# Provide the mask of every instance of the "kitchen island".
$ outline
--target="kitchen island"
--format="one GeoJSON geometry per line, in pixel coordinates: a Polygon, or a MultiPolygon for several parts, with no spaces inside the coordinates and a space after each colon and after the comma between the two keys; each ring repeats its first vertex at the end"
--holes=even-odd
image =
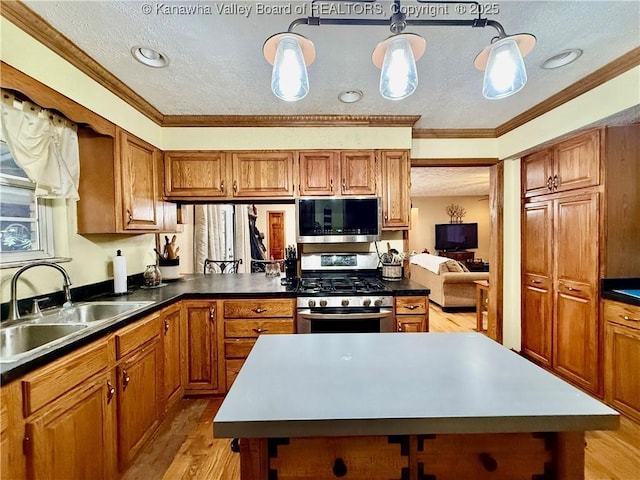
{"type": "Polygon", "coordinates": [[[617,429],[619,413],[480,334],[351,334],[285,335],[260,337],[214,420],[214,437],[240,438],[241,479],[315,479],[340,477],[352,479],[443,479],[478,478],[478,472],[494,472],[495,478],[544,478],[575,479],[584,477],[584,431],[617,429]]]}

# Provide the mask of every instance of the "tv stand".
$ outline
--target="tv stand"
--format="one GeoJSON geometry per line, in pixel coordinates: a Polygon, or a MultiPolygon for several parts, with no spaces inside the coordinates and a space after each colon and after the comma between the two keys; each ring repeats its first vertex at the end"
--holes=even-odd
{"type": "Polygon", "coordinates": [[[473,263],[475,256],[475,252],[471,251],[461,250],[456,251],[438,251],[439,256],[451,258],[464,263],[473,263]]]}

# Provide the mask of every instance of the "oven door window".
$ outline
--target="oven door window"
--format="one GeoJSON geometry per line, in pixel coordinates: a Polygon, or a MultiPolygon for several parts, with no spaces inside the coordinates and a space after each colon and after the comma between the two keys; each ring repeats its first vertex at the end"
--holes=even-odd
{"type": "Polygon", "coordinates": [[[362,308],[355,312],[351,309],[329,308],[324,308],[320,313],[319,309],[306,309],[298,310],[298,333],[360,333],[389,332],[394,331],[393,312],[389,309],[382,309],[374,308],[368,309],[362,308]]]}
{"type": "Polygon", "coordinates": [[[373,333],[380,332],[380,319],[350,320],[346,317],[342,320],[309,320],[309,333],[373,333]]]}

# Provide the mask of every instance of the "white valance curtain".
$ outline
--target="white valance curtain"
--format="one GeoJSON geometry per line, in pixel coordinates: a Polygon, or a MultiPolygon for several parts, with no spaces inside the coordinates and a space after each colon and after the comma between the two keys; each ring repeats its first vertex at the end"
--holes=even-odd
{"type": "Polygon", "coordinates": [[[229,207],[225,205],[195,205],[194,214],[194,272],[203,272],[205,259],[223,260],[232,258],[243,259],[243,263],[238,266],[238,273],[250,272],[250,260],[251,256],[249,238],[248,211],[246,205],[236,205],[233,210],[234,214],[233,235],[227,235],[226,230],[232,226],[224,221],[223,209],[227,211],[229,207]],[[227,239],[233,238],[234,245],[227,245],[227,239]],[[232,257],[234,251],[236,256],[232,257]]]}
{"type": "Polygon", "coordinates": [[[63,198],[79,200],[78,190],[80,169],[77,127],[65,118],[31,103],[17,99],[9,92],[3,90],[0,105],[0,122],[2,139],[6,142],[16,163],[36,185],[35,196],[47,198],[63,198]]]}

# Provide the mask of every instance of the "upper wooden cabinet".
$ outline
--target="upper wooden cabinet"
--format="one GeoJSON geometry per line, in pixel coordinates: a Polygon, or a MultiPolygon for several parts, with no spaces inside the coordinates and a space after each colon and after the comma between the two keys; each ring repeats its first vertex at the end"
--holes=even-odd
{"type": "Polygon", "coordinates": [[[347,151],[320,150],[316,151],[303,151],[299,152],[300,196],[317,196],[376,195],[376,169],[375,152],[371,150],[351,150],[347,151]]]}
{"type": "Polygon", "coordinates": [[[212,151],[169,151],[164,154],[165,192],[166,198],[191,200],[196,199],[218,199],[235,198],[294,197],[294,151],[244,151],[234,152],[212,151]]]}
{"type": "Polygon", "coordinates": [[[410,166],[409,152],[406,150],[391,150],[389,151],[379,151],[380,156],[382,185],[382,203],[383,229],[391,229],[396,230],[409,228],[410,220],[411,198],[411,189],[410,166]]]}
{"type": "Polygon", "coordinates": [[[543,194],[559,192],[598,185],[600,181],[600,130],[594,130],[560,143],[553,147],[534,153],[523,158],[522,163],[523,194],[527,197],[543,194]]]}
{"type": "Polygon", "coordinates": [[[159,195],[159,188],[161,184],[161,154],[160,150],[123,130],[116,127],[116,138],[100,135],[87,128],[80,128],[78,132],[81,168],[78,209],[78,234],[101,233],[135,233],[169,231],[175,231],[175,205],[163,202],[159,195]],[[165,218],[169,224],[165,226],[165,218]]]}
{"type": "Polygon", "coordinates": [[[209,197],[228,197],[231,187],[231,165],[225,152],[217,151],[166,151],[164,155],[164,167],[165,193],[167,197],[200,198],[209,197]]]}

